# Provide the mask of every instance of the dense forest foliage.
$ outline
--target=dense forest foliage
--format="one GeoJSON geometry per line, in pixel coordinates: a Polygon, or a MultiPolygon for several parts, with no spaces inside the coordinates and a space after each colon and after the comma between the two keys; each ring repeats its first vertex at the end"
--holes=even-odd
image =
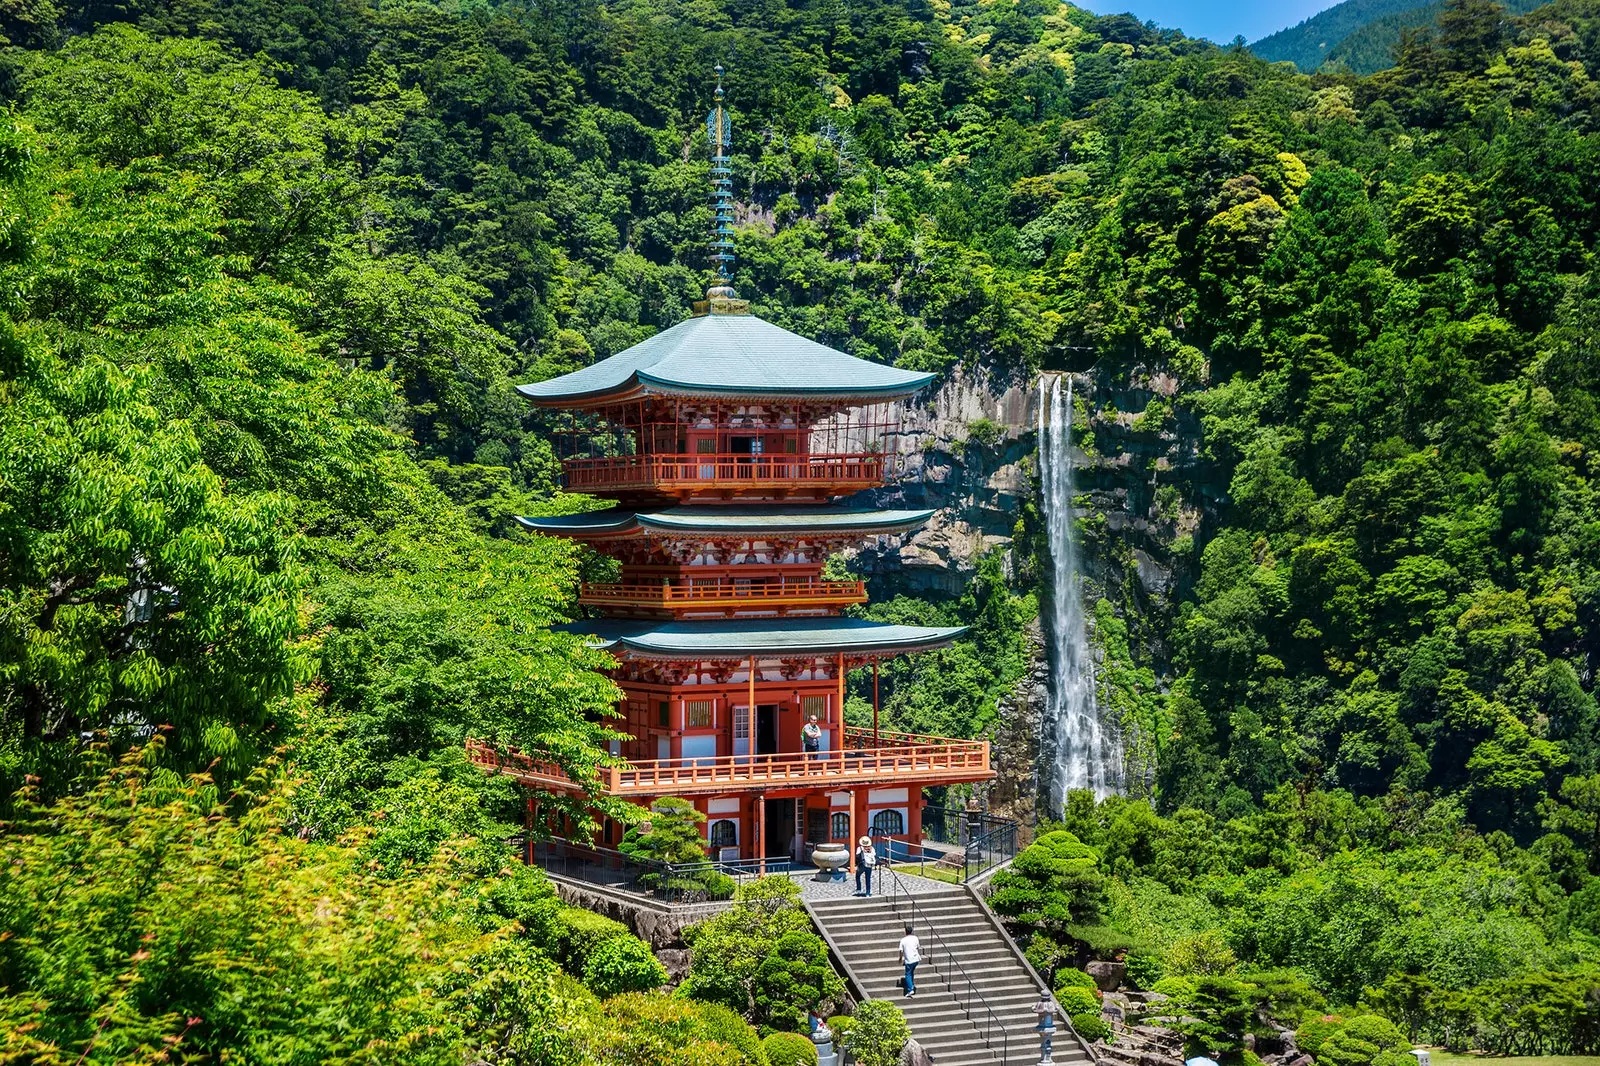
{"type": "MultiPolygon", "coordinates": [[[[1291,61],[1308,74],[1326,65],[1368,75],[1394,65],[1396,47],[1407,33],[1432,28],[1446,8],[1445,0],[1432,0],[1420,4],[1413,0],[1345,0],[1313,15],[1294,26],[1279,30],[1251,44],[1252,52],[1271,61],[1291,61]]],[[[1501,6],[1510,14],[1523,14],[1541,6],[1540,0],[1509,0],[1501,6]]]]}
{"type": "MultiPolygon", "coordinates": [[[[1182,592],[1170,609],[1104,600],[1105,698],[1156,756],[1147,795],[1103,812],[1064,811],[1078,843],[1110,874],[1092,915],[1062,922],[1061,953],[1133,945],[1156,975],[1295,971],[1309,1005],[1366,1006],[1437,1034],[1464,1016],[1415,1014],[1430,1002],[1592,964],[1600,715],[1592,670],[1600,604],[1600,286],[1590,278],[1600,221],[1600,9],[1592,0],[1561,0],[1517,19],[1483,0],[1450,0],[1434,31],[1407,37],[1395,67],[1372,77],[1306,74],[1118,16],[1098,17],[1054,0],[630,0],[372,4],[191,1],[12,5],[0,14],[8,112],[0,131],[0,782],[15,862],[0,872],[9,936],[0,938],[3,1017],[42,1014],[49,1026],[6,1047],[48,1061],[119,1061],[175,1046],[220,1054],[290,1024],[279,1003],[227,997],[219,975],[258,966],[330,1004],[369,994],[359,951],[386,951],[388,907],[428,904],[422,929],[440,954],[407,957],[414,1002],[348,1012],[365,1036],[359,1053],[336,1025],[323,1057],[384,1058],[385,1040],[511,1061],[625,1061],[623,1047],[726,1046],[717,1061],[758,1061],[745,1021],[639,990],[655,977],[629,940],[591,974],[539,914],[537,879],[502,870],[516,812],[505,786],[466,765],[467,732],[550,752],[577,775],[605,762],[606,662],[549,623],[572,613],[581,559],[568,545],[512,532],[507,515],[592,506],[557,490],[555,451],[509,387],[614,353],[686,315],[705,285],[705,134],[711,67],[728,66],[734,115],[741,293],[778,323],[869,359],[942,371],[978,365],[1024,381],[1091,348],[1099,373],[1170,384],[1136,419],[1140,432],[1198,419],[1200,464],[1149,470],[1163,513],[1192,530],[1173,544],[1182,592]],[[213,941],[191,953],[168,929],[223,885],[244,886],[213,941]],[[562,999],[597,1026],[554,1050],[528,1019],[562,999]],[[507,966],[524,1014],[452,1014],[507,966]],[[300,960],[261,947],[372,929],[360,950],[300,960]]],[[[975,624],[974,636],[885,673],[885,710],[896,725],[979,732],[1023,666],[1037,565],[1028,551],[986,560],[962,598],[883,600],[876,615],[975,624]]],[[[254,1060],[302,1061],[267,1035],[254,1060]]]]}

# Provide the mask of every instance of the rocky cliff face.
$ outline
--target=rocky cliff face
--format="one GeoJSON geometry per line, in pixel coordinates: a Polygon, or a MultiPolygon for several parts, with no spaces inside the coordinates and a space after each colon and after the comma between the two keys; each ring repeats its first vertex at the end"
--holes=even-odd
{"type": "Polygon", "coordinates": [[[927,526],[906,537],[884,539],[857,555],[858,567],[896,591],[958,594],[980,556],[995,548],[1010,549],[1023,503],[1031,496],[1034,404],[1028,382],[1002,379],[987,371],[955,372],[925,405],[906,411],[898,450],[899,476],[891,485],[870,495],[874,506],[938,509],[927,526]]]}
{"type": "MultiPolygon", "coordinates": [[[[1164,635],[1195,574],[1195,545],[1226,489],[1201,453],[1199,420],[1173,403],[1179,382],[1167,375],[1125,365],[1074,374],[1078,510],[1086,572],[1085,603],[1106,599],[1127,623],[1134,658],[1166,678],[1170,656],[1164,635]]],[[[908,411],[899,450],[901,468],[897,482],[871,496],[873,505],[938,509],[926,527],[903,538],[886,538],[860,551],[855,563],[874,582],[874,595],[959,593],[984,553],[998,547],[1007,552],[1009,573],[1024,581],[1045,570],[1033,565],[1035,536],[1029,506],[1037,492],[1035,463],[1039,394],[1038,379],[1005,378],[982,368],[952,374],[924,406],[908,411]]],[[[1030,669],[1000,705],[1001,721],[993,740],[1001,776],[990,792],[991,807],[1027,823],[1033,822],[1039,736],[1049,683],[1044,641],[1036,620],[1029,633],[1030,669]]],[[[1129,780],[1149,780],[1148,761],[1131,768],[1129,780]]],[[[1132,744],[1129,752],[1147,761],[1149,746],[1132,744]]]]}

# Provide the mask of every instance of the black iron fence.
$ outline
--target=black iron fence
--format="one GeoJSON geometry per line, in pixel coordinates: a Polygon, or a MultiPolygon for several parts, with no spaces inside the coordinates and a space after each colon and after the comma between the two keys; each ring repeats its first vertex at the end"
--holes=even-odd
{"type": "Polygon", "coordinates": [[[791,863],[787,858],[669,863],[647,857],[584,845],[559,838],[533,842],[524,852],[531,863],[554,875],[623,892],[648,896],[670,903],[702,903],[730,899],[738,883],[767,874],[789,875],[791,863]]]}
{"type": "Polygon", "coordinates": [[[959,869],[961,878],[965,881],[1014,858],[1018,849],[1018,823],[991,815],[981,810],[963,809],[927,805],[922,808],[922,841],[945,846],[942,863],[953,870],[959,869]],[[958,854],[950,849],[960,849],[958,854]]]}

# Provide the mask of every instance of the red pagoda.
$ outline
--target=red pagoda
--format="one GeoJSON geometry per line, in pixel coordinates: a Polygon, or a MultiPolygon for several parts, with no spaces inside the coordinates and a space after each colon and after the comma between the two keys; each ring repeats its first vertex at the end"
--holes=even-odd
{"type": "MultiPolygon", "coordinates": [[[[898,426],[897,406],[934,377],[870,363],[800,337],[752,315],[731,289],[731,190],[727,160],[728,127],[719,89],[710,121],[717,227],[712,247],[717,279],[694,317],[583,370],[518,388],[534,404],[571,413],[616,454],[569,459],[564,464],[567,488],[615,500],[611,509],[561,517],[519,519],[529,530],[576,539],[619,561],[620,581],[582,586],[579,600],[604,616],[562,627],[594,639],[619,662],[614,676],[625,694],[619,751],[628,766],[601,771],[608,794],[647,806],[663,795],[689,798],[705,816],[708,854],[718,860],[790,856],[797,843],[850,842],[864,834],[918,842],[923,788],[992,778],[987,743],[879,731],[875,686],[872,728],[844,723],[847,672],[891,656],[945,645],[963,630],[879,623],[841,616],[841,609],[867,600],[863,582],[823,578],[826,557],[867,538],[918,528],[933,512],[852,507],[839,499],[884,483],[898,426]],[[822,735],[814,751],[806,751],[801,730],[814,717],[822,735]]],[[[559,769],[529,753],[504,756],[474,743],[472,756],[541,791],[578,789],[559,769]]],[[[616,843],[621,827],[606,822],[602,841],[616,843]]]]}

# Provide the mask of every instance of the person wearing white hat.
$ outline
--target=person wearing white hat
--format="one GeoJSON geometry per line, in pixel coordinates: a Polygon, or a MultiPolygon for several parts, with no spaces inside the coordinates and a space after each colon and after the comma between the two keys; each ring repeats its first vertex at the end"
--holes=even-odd
{"type": "Polygon", "coordinates": [[[877,856],[870,837],[864,835],[859,840],[856,855],[856,896],[870,896],[872,892],[872,880],[874,869],[877,863],[877,856]],[[863,877],[865,881],[865,889],[863,892],[863,877]]]}

